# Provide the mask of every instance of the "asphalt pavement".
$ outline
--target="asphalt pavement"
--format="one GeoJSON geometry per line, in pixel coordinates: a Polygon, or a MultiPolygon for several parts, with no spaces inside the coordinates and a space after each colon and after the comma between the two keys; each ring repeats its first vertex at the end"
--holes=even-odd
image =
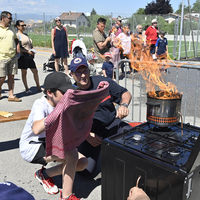
{"type": "MultiPolygon", "coordinates": [[[[26,190],[34,196],[36,200],[54,200],[59,199],[59,194],[54,195],[50,195],[45,192],[43,188],[35,178],[34,173],[41,168],[41,165],[28,163],[21,158],[19,150],[19,140],[26,121],[27,120],[19,120],[10,122],[0,123],[0,182],[9,181],[26,190]]],[[[8,88],[7,83],[4,83],[2,87],[2,98],[0,101],[0,111],[7,111],[11,112],[25,110],[30,110],[35,100],[41,97],[44,93],[36,91],[36,88],[32,73],[28,69],[27,78],[29,87],[33,91],[34,95],[26,95],[24,87],[21,78],[21,71],[18,69],[18,73],[15,77],[15,84],[14,93],[17,97],[22,99],[22,102],[8,102],[8,88]]],[[[73,191],[77,197],[90,200],[101,200],[101,161],[99,161],[94,176],[90,177],[83,177],[78,174],[76,174],[73,191]]],[[[135,88],[134,91],[134,111],[132,110],[132,106],[130,106],[130,113],[128,118],[132,118],[132,113],[139,116],[140,112],[142,121],[146,118],[146,99],[142,98],[141,100],[144,104],[141,111],[139,107],[140,95],[140,90],[142,86],[142,93],[146,94],[145,84],[140,84],[140,77],[136,74],[134,81],[135,88]]],[[[47,74],[53,72],[50,70],[44,74],[43,69],[43,64],[48,61],[52,53],[51,49],[41,49],[37,48],[37,53],[35,57],[35,61],[39,72],[39,76],[41,87],[47,74]]],[[[119,85],[126,85],[130,92],[132,91],[131,85],[133,84],[133,80],[128,75],[126,84],[121,80],[119,85]]],[[[61,180],[61,176],[53,178],[60,189],[62,185],[61,180]]],[[[47,168],[56,164],[52,163],[47,165],[47,168]]],[[[193,96],[189,94],[188,96],[192,101],[193,96]]],[[[181,80],[184,86],[184,76],[181,80]]],[[[188,85],[195,88],[195,84],[188,85]]],[[[170,69],[172,75],[174,71],[170,69]]],[[[135,121],[139,121],[138,117],[135,121]]],[[[189,112],[192,109],[188,108],[189,112]]]]}

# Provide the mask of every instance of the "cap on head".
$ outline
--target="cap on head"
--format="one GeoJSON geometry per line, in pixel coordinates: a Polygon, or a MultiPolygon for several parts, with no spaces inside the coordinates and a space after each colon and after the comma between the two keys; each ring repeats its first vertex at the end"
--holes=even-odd
{"type": "Polygon", "coordinates": [[[94,60],[92,59],[96,60],[99,58],[92,53],[88,53],[90,54],[87,54],[86,59],[89,60],[94,60]]]}
{"type": "Polygon", "coordinates": [[[61,18],[59,17],[57,17],[56,16],[55,21],[57,20],[61,20],[61,18]]]}
{"type": "Polygon", "coordinates": [[[88,68],[88,66],[87,62],[84,58],[78,57],[75,58],[71,61],[70,68],[71,71],[74,72],[81,66],[84,66],[88,68]]]}
{"type": "Polygon", "coordinates": [[[152,20],[152,24],[155,23],[157,23],[157,21],[158,20],[154,19],[152,20]]]}
{"type": "Polygon", "coordinates": [[[52,89],[54,88],[59,90],[65,93],[68,89],[72,89],[76,90],[77,88],[73,86],[72,85],[70,78],[65,74],[61,72],[54,72],[49,74],[48,74],[45,79],[43,87],[45,88],[43,89],[49,90],[47,89],[52,89]]]}
{"type": "Polygon", "coordinates": [[[112,56],[110,52],[105,52],[104,55],[105,57],[109,57],[112,58],[112,56]]]}

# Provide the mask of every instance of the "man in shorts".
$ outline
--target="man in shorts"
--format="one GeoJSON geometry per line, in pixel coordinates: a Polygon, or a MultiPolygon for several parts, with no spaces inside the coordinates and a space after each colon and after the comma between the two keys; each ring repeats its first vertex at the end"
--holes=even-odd
{"type": "MultiPolygon", "coordinates": [[[[23,159],[28,162],[33,163],[45,165],[48,163],[53,161],[62,162],[62,164],[57,165],[53,167],[47,168],[42,167],[40,170],[36,171],[35,176],[38,181],[42,184],[46,192],[50,194],[55,194],[59,192],[58,187],[54,183],[52,177],[65,173],[65,167],[66,169],[70,168],[73,173],[73,170],[80,171],[84,170],[87,165],[87,159],[81,154],[77,152],[72,151],[68,151],[69,153],[66,152],[66,158],[61,160],[60,158],[54,155],[48,156],[46,157],[45,127],[45,119],[54,109],[63,96],[65,92],[69,89],[76,89],[78,88],[72,85],[70,79],[67,75],[61,72],[54,72],[46,76],[44,83],[44,96],[34,102],[32,109],[22,133],[20,141],[20,152],[23,159]],[[77,153],[77,157],[73,157],[77,153]],[[68,168],[66,168],[67,164],[68,168]],[[71,168],[75,166],[75,168],[71,168]]],[[[68,193],[69,199],[78,200],[72,192],[73,183],[72,178],[66,180],[64,186],[64,177],[63,179],[63,189],[64,193],[68,193]]],[[[63,196],[63,191],[60,195],[63,196]]],[[[59,199],[64,199],[67,197],[61,198],[59,199]]]]}
{"type": "Polygon", "coordinates": [[[97,21],[97,26],[95,30],[93,32],[93,36],[94,54],[97,58],[98,56],[98,58],[95,64],[97,74],[102,75],[102,68],[103,64],[105,61],[103,57],[104,53],[109,51],[109,48],[112,46],[109,46],[111,39],[111,38],[106,36],[104,32],[105,27],[106,23],[106,19],[102,18],[99,18],[97,21]]]}
{"type": "Polygon", "coordinates": [[[22,100],[13,95],[14,86],[14,75],[17,74],[18,66],[17,59],[17,55],[20,54],[20,46],[16,35],[14,29],[11,25],[12,18],[12,14],[11,13],[7,11],[3,11],[1,14],[0,31],[0,100],[1,98],[1,88],[4,82],[5,82],[6,76],[8,76],[8,82],[7,80],[9,90],[9,94],[8,101],[20,102],[22,100]]]}

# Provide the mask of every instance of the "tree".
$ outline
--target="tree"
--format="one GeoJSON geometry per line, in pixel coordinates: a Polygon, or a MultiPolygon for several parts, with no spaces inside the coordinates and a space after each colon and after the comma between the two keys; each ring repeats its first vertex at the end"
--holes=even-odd
{"type": "Polygon", "coordinates": [[[191,10],[195,12],[198,12],[199,14],[200,6],[200,0],[196,0],[196,1],[193,5],[192,9],[191,10]]]}
{"type": "Polygon", "coordinates": [[[91,15],[96,15],[97,14],[95,10],[94,11],[94,7],[91,12],[91,15]]]}
{"type": "Polygon", "coordinates": [[[145,11],[144,10],[146,9],[142,8],[139,8],[135,14],[145,14],[145,11]]]}
{"type": "Polygon", "coordinates": [[[170,3],[170,0],[157,0],[155,1],[157,2],[153,1],[146,6],[144,12],[145,10],[145,14],[165,14],[172,13],[173,11],[172,7],[170,3]]]}
{"type": "MultiPolygon", "coordinates": [[[[178,9],[175,13],[181,15],[182,9],[182,3],[180,3],[178,9]]],[[[184,5],[184,14],[188,13],[189,11],[189,6],[186,7],[186,5],[184,5]]]]}

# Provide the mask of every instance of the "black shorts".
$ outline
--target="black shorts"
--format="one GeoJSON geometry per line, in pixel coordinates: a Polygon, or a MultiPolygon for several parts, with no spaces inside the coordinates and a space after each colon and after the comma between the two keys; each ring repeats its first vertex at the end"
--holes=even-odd
{"type": "Polygon", "coordinates": [[[46,143],[41,143],[40,147],[37,153],[33,159],[30,163],[40,164],[44,165],[48,165],[47,164],[44,158],[42,158],[46,156],[46,149],[45,151],[46,147],[46,143]]]}
{"type": "Polygon", "coordinates": [[[18,69],[26,69],[30,68],[31,69],[35,69],[36,67],[35,63],[33,59],[25,59],[24,56],[21,56],[18,60],[18,69]]]}
{"type": "Polygon", "coordinates": [[[150,48],[150,52],[151,54],[155,54],[155,48],[156,50],[155,44],[151,44],[150,48]]]}

